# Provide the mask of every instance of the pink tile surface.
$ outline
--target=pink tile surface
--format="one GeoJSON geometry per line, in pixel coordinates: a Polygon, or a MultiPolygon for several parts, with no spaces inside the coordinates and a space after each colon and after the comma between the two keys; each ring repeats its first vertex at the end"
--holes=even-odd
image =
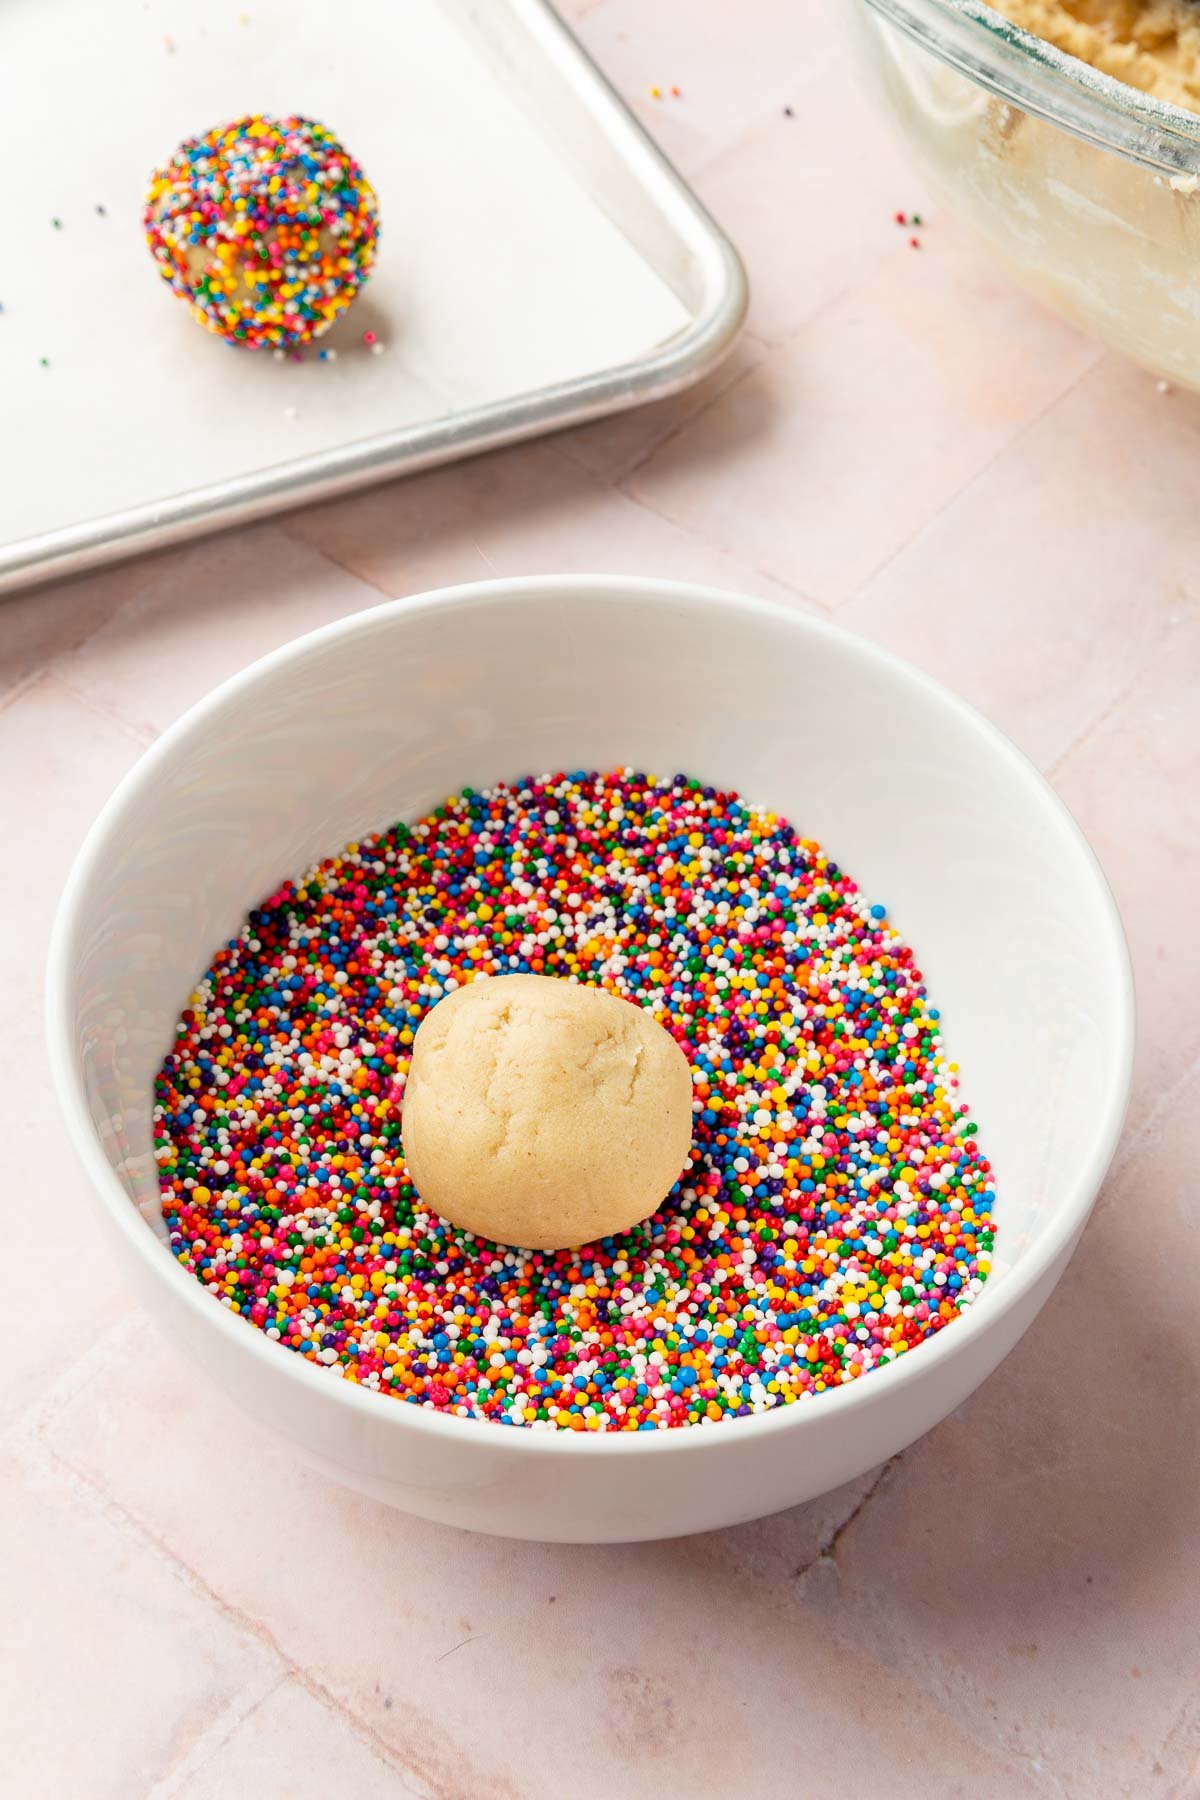
{"type": "Polygon", "coordinates": [[[1200,530],[1195,493],[1200,407],[1096,350],[1015,291],[936,207],[848,84],[828,4],[758,0],[734,14],[722,0],[569,0],[580,33],[742,246],[754,286],[751,335],[705,385],[641,412],[0,605],[0,870],[3,892],[6,1286],[0,1319],[1,1789],[16,1794],[200,1800],[412,1793],[433,1800],[784,1797],[856,1787],[909,1799],[1187,1800],[1200,1794],[1200,1515],[1194,1136],[1200,1101],[1200,959],[1194,923],[1200,875],[1200,530]],[[489,575],[561,570],[634,572],[691,578],[836,610],[850,627],[909,656],[977,702],[1048,772],[1097,847],[1127,921],[1139,992],[1140,1034],[1130,1126],[1105,1193],[1063,1284],[1016,1353],[957,1415],[890,1465],[801,1510],[685,1543],[580,1551],[466,1538],[389,1512],[307,1471],[228,1408],[137,1315],[91,1227],[88,1191],[67,1160],[39,1023],[42,965],[55,899],[87,823],[143,745],[213,683],[284,639],[391,595],[489,575]],[[911,253],[889,216],[900,205],[928,213],[921,251],[911,253]]]}
{"type": "MultiPolygon", "coordinates": [[[[679,1794],[719,1797],[738,1790],[747,1744],[768,1745],[784,1720],[797,1740],[814,1739],[847,1688],[875,1697],[858,1725],[860,1756],[915,1777],[920,1740],[936,1738],[949,1777],[934,1793],[966,1796],[1010,1780],[1006,1764],[930,1706],[920,1686],[878,1664],[870,1644],[846,1642],[833,1658],[809,1654],[824,1630],[823,1602],[804,1605],[794,1573],[815,1558],[862,1493],[857,1489],[727,1536],[658,1545],[567,1548],[471,1538],[403,1516],[297,1469],[290,1455],[229,1414],[147,1326],[123,1364],[81,1388],[47,1428],[47,1444],[89,1484],[111,1494],[149,1536],[170,1543],[186,1566],[202,1570],[218,1595],[258,1619],[278,1650],[347,1713],[350,1728],[385,1748],[415,1784],[436,1794],[582,1800],[657,1800],[666,1775],[679,1794]],[[320,1606],[305,1581],[285,1581],[255,1532],[228,1529],[245,1502],[245,1469],[253,1470],[254,1502],[261,1518],[286,1518],[289,1541],[324,1545],[320,1606]],[[753,1680],[739,1685],[736,1717],[730,1717],[730,1658],[753,1645],[753,1680]],[[893,1743],[893,1720],[908,1719],[910,1739],[893,1743]]],[[[764,1755],[751,1791],[769,1800],[796,1793],[789,1759],[764,1755]]],[[[1019,1770],[1011,1772],[1014,1797],[1037,1792],[1019,1770]]]]}
{"type": "Polygon", "coordinates": [[[930,196],[922,180],[898,163],[894,135],[855,86],[839,71],[807,84],[797,93],[790,117],[775,106],[697,173],[695,185],[705,204],[736,241],[750,278],[749,329],[771,345],[791,337],[819,311],[868,278],[886,257],[920,234],[924,253],[937,258],[944,225],[936,219],[918,235],[897,225],[896,211],[931,218],[930,196]]]}
{"type": "Polygon", "coordinates": [[[396,1800],[397,1795],[430,1796],[434,1791],[390,1757],[367,1735],[358,1735],[341,1712],[328,1706],[301,1678],[286,1679],[236,1724],[224,1742],[201,1744],[172,1791],[178,1800],[244,1800],[244,1796],[286,1794],[293,1800],[347,1794],[358,1800],[396,1800]]]}
{"type": "Polygon", "coordinates": [[[641,506],[586,469],[555,438],[434,471],[314,510],[287,522],[287,530],[390,595],[505,575],[563,572],[640,573],[744,589],[791,604],[798,597],[735,552],[729,554],[641,506]]]}
{"type": "Polygon", "coordinates": [[[149,558],[64,582],[7,596],[3,601],[3,627],[0,631],[0,706],[16,685],[26,682],[58,656],[83,642],[132,596],[153,579],[157,560],[149,558]]]}
{"type": "Polygon", "coordinates": [[[1200,1363],[1185,1301],[1200,1274],[1189,1182],[1181,1185],[1200,1107],[1200,1072],[1194,1072],[1159,1130],[1131,1142],[1124,1170],[1111,1183],[1054,1300],[1001,1370],[917,1452],[906,1453],[841,1541],[835,1566],[819,1584],[828,1624],[841,1641],[868,1631],[876,1655],[913,1678],[975,1738],[1068,1794],[1191,1794],[1187,1733],[1171,1734],[1191,1712],[1200,1677],[1200,1646],[1195,1627],[1195,1548],[1200,1532],[1200,1363]],[[1135,1292],[1149,1303],[1123,1304],[1135,1292]]]}
{"type": "Polygon", "coordinates": [[[55,1316],[73,1325],[59,1335],[49,1367],[58,1374],[133,1305],[86,1215],[85,1196],[63,1154],[63,1128],[50,1080],[42,1017],[43,964],[54,910],[76,845],[110,790],[136,759],[145,742],[127,728],[84,707],[53,677],[33,678],[0,713],[0,886],[4,892],[4,929],[20,951],[5,958],[5,993],[8,1027],[0,1037],[0,1084],[20,1102],[6,1109],[9,1145],[20,1178],[7,1182],[4,1195],[6,1242],[21,1276],[6,1295],[3,1328],[5,1377],[0,1383],[0,1431],[26,1408],[47,1370],[45,1295],[52,1292],[55,1316]],[[47,1222],[53,1220],[78,1246],[78,1255],[63,1261],[47,1222]]]}
{"type": "Polygon", "coordinates": [[[1195,1001],[1200,988],[1200,948],[1195,931],[1197,847],[1200,842],[1200,609],[1175,587],[1154,653],[1136,657],[1130,643],[1125,677],[1094,731],[1077,743],[1054,772],[1057,787],[1087,831],[1113,886],[1130,942],[1140,1015],[1131,1117],[1140,1124],[1185,1077],[1200,1055],[1200,1022],[1195,1001]],[[1147,870],[1161,873],[1147,885],[1147,870]]]}
{"type": "Polygon", "coordinates": [[[608,483],[619,481],[708,407],[715,399],[761,361],[767,350],[748,330],[739,336],[729,354],[713,372],[698,383],[660,401],[610,416],[562,434],[553,440],[568,456],[608,483]]]}
{"type": "Polygon", "coordinates": [[[741,0],[733,20],[727,7],[676,0],[648,6],[644,0],[604,0],[599,6],[582,0],[585,10],[579,21],[580,36],[640,119],[685,173],[692,174],[759,118],[779,112],[787,103],[797,107],[813,82],[831,77],[840,47],[835,8],[812,0],[781,6],[777,0],[741,0]],[[672,85],[681,89],[678,98],[669,93],[672,85]]]}
{"type": "Polygon", "coordinates": [[[46,673],[13,693],[0,711],[0,878],[3,882],[5,926],[18,937],[22,952],[6,971],[6,991],[31,1008],[40,997],[42,967],[55,907],[78,845],[104,801],[147,744],[150,734],[81,702],[54,673],[46,673]]]}
{"type": "Polygon", "coordinates": [[[272,524],[201,542],[152,561],[144,578],[84,641],[55,660],[55,673],[94,707],[151,736],[227,676],[296,635],[379,602],[380,594],[272,524]]]}
{"type": "Polygon", "coordinates": [[[5,1647],[0,1702],[4,1792],[14,1795],[89,1796],[89,1800],[122,1800],[152,1792],[223,1714],[252,1705],[281,1678],[281,1664],[259,1635],[229,1617],[160,1550],[128,1525],[105,1498],[74,1482],[34,1447],[0,1450],[0,1527],[5,1547],[5,1579],[0,1585],[0,1633],[5,1647]]]}
{"type": "Polygon", "coordinates": [[[846,600],[1089,368],[1097,354],[1091,343],[1023,297],[946,222],[923,252],[894,246],[875,273],[813,319],[640,467],[626,484],[631,497],[727,553],[741,556],[770,577],[831,605],[846,600]]]}
{"type": "Polygon", "coordinates": [[[1200,403],[1181,394],[1160,396],[1152,379],[1129,365],[1107,357],[1025,432],[841,609],[841,621],[919,662],[990,714],[1043,768],[1052,768],[1153,664],[1189,657],[1183,625],[1194,617],[1200,594],[1200,515],[1178,474],[1200,451],[1200,403]]]}

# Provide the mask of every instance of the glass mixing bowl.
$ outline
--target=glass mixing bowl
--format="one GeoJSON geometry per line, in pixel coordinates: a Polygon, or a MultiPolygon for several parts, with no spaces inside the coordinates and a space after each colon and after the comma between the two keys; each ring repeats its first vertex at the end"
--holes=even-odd
{"type": "Polygon", "coordinates": [[[988,241],[1023,283],[1086,330],[1169,380],[1200,391],[1200,117],[1155,99],[1087,66],[1012,24],[980,0],[849,0],[845,10],[854,55],[870,89],[883,100],[936,188],[988,241]]]}

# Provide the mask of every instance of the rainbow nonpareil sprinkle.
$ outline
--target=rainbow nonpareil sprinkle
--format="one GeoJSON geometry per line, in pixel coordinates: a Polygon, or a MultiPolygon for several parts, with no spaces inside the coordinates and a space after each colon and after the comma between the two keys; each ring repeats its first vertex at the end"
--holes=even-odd
{"type": "Polygon", "coordinates": [[[360,166],[323,125],[304,118],[250,115],[182,143],[166,166],[156,171],[148,189],[143,220],[147,239],[160,273],[205,328],[236,346],[293,349],[324,333],[352,301],[373,267],[379,235],[378,201],[360,166]]]}
{"type": "Polygon", "coordinates": [[[222,950],[192,996],[156,1085],[156,1147],[171,1251],[222,1303],[287,1348],[345,1380],[441,1412],[544,1430],[643,1430],[710,1424],[808,1401],[905,1355],[953,1322],[978,1296],[991,1262],[993,1185],[912,952],[838,864],[779,817],[679,775],[665,782],[629,770],[555,775],[458,795],[424,819],[350,846],[268,897],[222,950]],[[540,1254],[479,1241],[423,1210],[403,1161],[403,1086],[415,1032],[427,1010],[458,984],[517,971],[592,982],[652,1011],[683,1047],[694,1073],[692,1162],[657,1214],[630,1233],[570,1251],[540,1254]]]}

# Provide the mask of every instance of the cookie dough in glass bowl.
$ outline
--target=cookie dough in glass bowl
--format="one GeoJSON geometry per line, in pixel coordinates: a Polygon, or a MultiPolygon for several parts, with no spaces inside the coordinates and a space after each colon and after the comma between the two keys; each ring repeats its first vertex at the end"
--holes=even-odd
{"type": "Polygon", "coordinates": [[[1133,87],[1191,111],[1200,111],[1200,13],[1194,0],[999,0],[996,10],[1027,31],[1097,69],[1133,87]]]}
{"type": "MultiPolygon", "coordinates": [[[[981,0],[852,0],[845,12],[855,57],[870,90],[886,108],[944,199],[977,229],[1023,283],[1081,327],[1171,382],[1200,391],[1200,115],[1160,95],[1168,90],[1183,98],[1187,86],[1173,45],[1156,94],[1133,86],[1021,27],[981,0]]],[[[1151,82],[1145,49],[1133,47],[1128,70],[1151,82]]],[[[1013,14],[1029,0],[1011,0],[1013,14]]]]}

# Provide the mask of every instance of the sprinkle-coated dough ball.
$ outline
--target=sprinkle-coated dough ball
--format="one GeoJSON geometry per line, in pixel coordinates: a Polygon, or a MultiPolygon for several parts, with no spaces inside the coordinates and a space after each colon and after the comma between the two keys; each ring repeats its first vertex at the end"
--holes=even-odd
{"type": "Polygon", "coordinates": [[[423,1203],[460,1228],[496,1242],[541,1250],[579,1246],[629,1229],[659,1208],[688,1161],[692,1134],[692,1083],[687,1059],[671,1035],[643,1008],[596,988],[545,976],[520,974],[478,980],[453,992],[434,1007],[417,1031],[403,1102],[402,1135],[407,1165],[423,1203]]]}
{"type": "Polygon", "coordinates": [[[234,345],[290,350],[322,334],[351,303],[373,266],[379,233],[378,201],[360,166],[322,124],[296,116],[250,115],[183,142],[166,165],[155,172],[148,189],[144,217],[147,240],[161,274],[205,328],[234,345]]]}

